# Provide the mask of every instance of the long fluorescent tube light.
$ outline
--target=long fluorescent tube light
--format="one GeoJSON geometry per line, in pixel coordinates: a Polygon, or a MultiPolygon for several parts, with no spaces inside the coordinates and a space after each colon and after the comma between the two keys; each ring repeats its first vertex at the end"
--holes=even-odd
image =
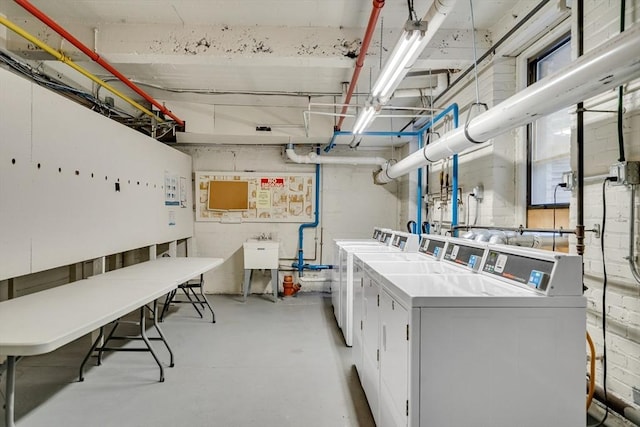
{"type": "Polygon", "coordinates": [[[371,123],[375,117],[376,112],[375,108],[371,105],[369,105],[362,110],[358,116],[355,123],[354,127],[352,131],[353,134],[359,134],[363,132],[371,123]]]}
{"type": "Polygon", "coordinates": [[[391,95],[400,83],[424,48],[423,44],[425,33],[427,29],[427,23],[423,21],[407,21],[403,31],[387,62],[383,68],[371,92],[371,97],[378,100],[379,103],[384,104],[388,101],[391,95]]]}
{"type": "Polygon", "coordinates": [[[404,29],[398,41],[372,89],[367,106],[361,111],[356,120],[352,133],[355,134],[360,134],[371,124],[378,112],[381,106],[388,102],[392,94],[403,79],[425,47],[424,39],[428,24],[424,21],[406,21],[404,29]]]}

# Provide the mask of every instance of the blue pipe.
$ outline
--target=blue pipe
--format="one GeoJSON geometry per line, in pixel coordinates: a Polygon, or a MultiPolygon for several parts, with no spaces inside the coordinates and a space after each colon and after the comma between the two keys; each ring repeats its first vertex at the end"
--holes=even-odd
{"type": "Polygon", "coordinates": [[[335,141],[337,134],[335,130],[334,133],[328,145],[324,148],[324,152],[327,153],[332,150],[335,146],[335,141]]]}
{"type": "MultiPolygon", "coordinates": [[[[363,132],[357,135],[368,136],[415,136],[419,133],[414,131],[410,132],[405,132],[383,131],[371,131],[367,132],[363,132]]],[[[333,135],[342,136],[353,136],[354,134],[349,131],[335,131],[333,135]]]]}
{"type": "MultiPolygon", "coordinates": [[[[331,269],[332,265],[321,265],[323,264],[313,265],[304,263],[304,251],[303,247],[304,229],[307,228],[316,228],[319,224],[320,194],[320,164],[316,164],[315,173],[315,210],[314,215],[315,217],[314,222],[300,224],[298,232],[298,262],[292,264],[292,267],[297,268],[299,275],[301,275],[304,269],[315,270],[331,269]]],[[[320,155],[320,148],[318,147],[316,151],[320,155]]]]}
{"type": "MultiPolygon", "coordinates": [[[[453,158],[453,164],[452,195],[452,227],[458,226],[458,155],[454,153],[453,158]]],[[[455,111],[453,116],[454,122],[454,128],[458,128],[458,114],[457,103],[455,111]]],[[[453,236],[456,237],[458,236],[458,230],[453,228],[453,236]]]]}
{"type": "MultiPolygon", "coordinates": [[[[423,149],[423,133],[448,114],[451,113],[453,117],[454,127],[458,128],[459,112],[459,108],[457,103],[453,103],[446,108],[422,127],[418,129],[419,134],[418,141],[419,149],[423,149]]],[[[458,156],[456,153],[453,157],[452,202],[452,226],[458,225],[458,201],[457,197],[458,187],[458,156]]],[[[418,168],[418,224],[422,224],[421,217],[421,197],[420,197],[422,190],[422,168],[418,168]]],[[[457,229],[453,234],[457,237],[457,229]]]]}
{"type": "Polygon", "coordinates": [[[447,115],[451,112],[453,116],[454,120],[454,125],[457,129],[459,107],[457,103],[453,103],[443,110],[436,116],[433,118],[421,128],[419,128],[416,132],[422,133],[433,126],[436,123],[447,115]]]}

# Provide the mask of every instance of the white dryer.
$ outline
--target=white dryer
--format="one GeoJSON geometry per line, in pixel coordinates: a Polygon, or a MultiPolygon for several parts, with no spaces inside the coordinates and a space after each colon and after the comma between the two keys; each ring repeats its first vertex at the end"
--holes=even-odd
{"type": "Polygon", "coordinates": [[[581,258],[573,255],[489,244],[479,275],[380,275],[370,279],[378,289],[377,325],[364,325],[378,330],[378,345],[372,358],[377,359],[378,390],[365,390],[378,426],[449,426],[536,427],[541,425],[584,426],[585,387],[584,383],[586,316],[586,300],[582,295],[581,258]]]}
{"type": "Polygon", "coordinates": [[[342,270],[341,259],[341,254],[342,248],[349,246],[375,246],[377,247],[388,246],[393,237],[393,231],[386,228],[374,227],[373,236],[367,239],[334,239],[334,244],[333,261],[331,273],[331,291],[332,303],[334,314],[339,325],[341,324],[340,313],[340,274],[342,270]]]}
{"type": "Polygon", "coordinates": [[[390,243],[389,247],[362,246],[345,246],[340,249],[339,276],[339,282],[335,289],[339,294],[338,298],[333,299],[334,291],[332,287],[332,300],[338,324],[342,331],[347,346],[352,346],[353,334],[353,297],[354,281],[353,276],[354,254],[358,253],[375,252],[395,253],[406,252],[415,252],[418,248],[418,235],[401,232],[394,232],[389,234],[387,239],[390,243]]]}
{"type": "Polygon", "coordinates": [[[354,291],[354,316],[353,359],[376,421],[378,414],[373,408],[378,408],[379,390],[379,309],[381,302],[380,298],[379,283],[388,275],[392,274],[427,277],[435,275],[476,275],[487,248],[487,244],[467,240],[437,236],[423,235],[418,253],[389,254],[373,253],[356,253],[356,267],[354,271],[354,278],[360,278],[358,287],[358,279],[354,291]],[[439,261],[439,257],[447,253],[447,261],[439,261]]]}

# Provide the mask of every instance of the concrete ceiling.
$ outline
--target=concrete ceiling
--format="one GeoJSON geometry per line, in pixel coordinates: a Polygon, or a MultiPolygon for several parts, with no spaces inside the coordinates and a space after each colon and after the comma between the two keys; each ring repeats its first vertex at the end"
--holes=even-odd
{"type": "MultiPolygon", "coordinates": [[[[371,0],[58,0],[54,1],[32,0],[35,5],[110,62],[131,79],[148,84],[144,89],[170,106],[171,101],[256,106],[280,106],[305,109],[310,99],[320,102],[341,102],[340,96],[351,77],[372,6],[371,0]],[[212,92],[217,94],[197,94],[193,92],[212,92]]],[[[416,76],[405,79],[401,87],[427,89],[436,80],[423,75],[434,69],[457,69],[469,67],[473,57],[469,0],[460,0],[412,70],[416,76]]],[[[406,0],[387,0],[381,14],[357,89],[359,95],[352,101],[361,104],[395,42],[408,14],[406,0]]],[[[474,7],[479,56],[489,47],[492,41],[510,28],[520,15],[535,6],[538,0],[475,0],[474,7]]],[[[56,48],[61,48],[75,60],[104,78],[110,76],[11,0],[0,0],[0,12],[56,48]]],[[[22,39],[10,33],[6,37],[8,50],[32,61],[48,60],[46,54],[38,52],[22,39]]],[[[432,0],[414,0],[415,12],[420,19],[431,5],[432,0]]],[[[398,105],[419,105],[419,98],[397,99],[398,105]]],[[[51,67],[64,74],[62,63],[51,67]]]]}

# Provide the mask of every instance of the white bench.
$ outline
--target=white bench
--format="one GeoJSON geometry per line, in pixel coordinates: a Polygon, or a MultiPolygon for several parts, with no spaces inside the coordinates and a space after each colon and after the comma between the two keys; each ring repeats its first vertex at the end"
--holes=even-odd
{"type": "MultiPolygon", "coordinates": [[[[217,258],[163,258],[138,264],[44,291],[39,292],[0,303],[0,356],[6,356],[6,399],[5,418],[7,427],[14,427],[15,375],[15,364],[20,357],[48,353],[111,322],[137,309],[141,309],[141,323],[144,322],[144,307],[175,289],[180,284],[220,265],[224,260],[217,258]]],[[[151,352],[160,366],[162,379],[162,367],[149,345],[151,352]]]]}

